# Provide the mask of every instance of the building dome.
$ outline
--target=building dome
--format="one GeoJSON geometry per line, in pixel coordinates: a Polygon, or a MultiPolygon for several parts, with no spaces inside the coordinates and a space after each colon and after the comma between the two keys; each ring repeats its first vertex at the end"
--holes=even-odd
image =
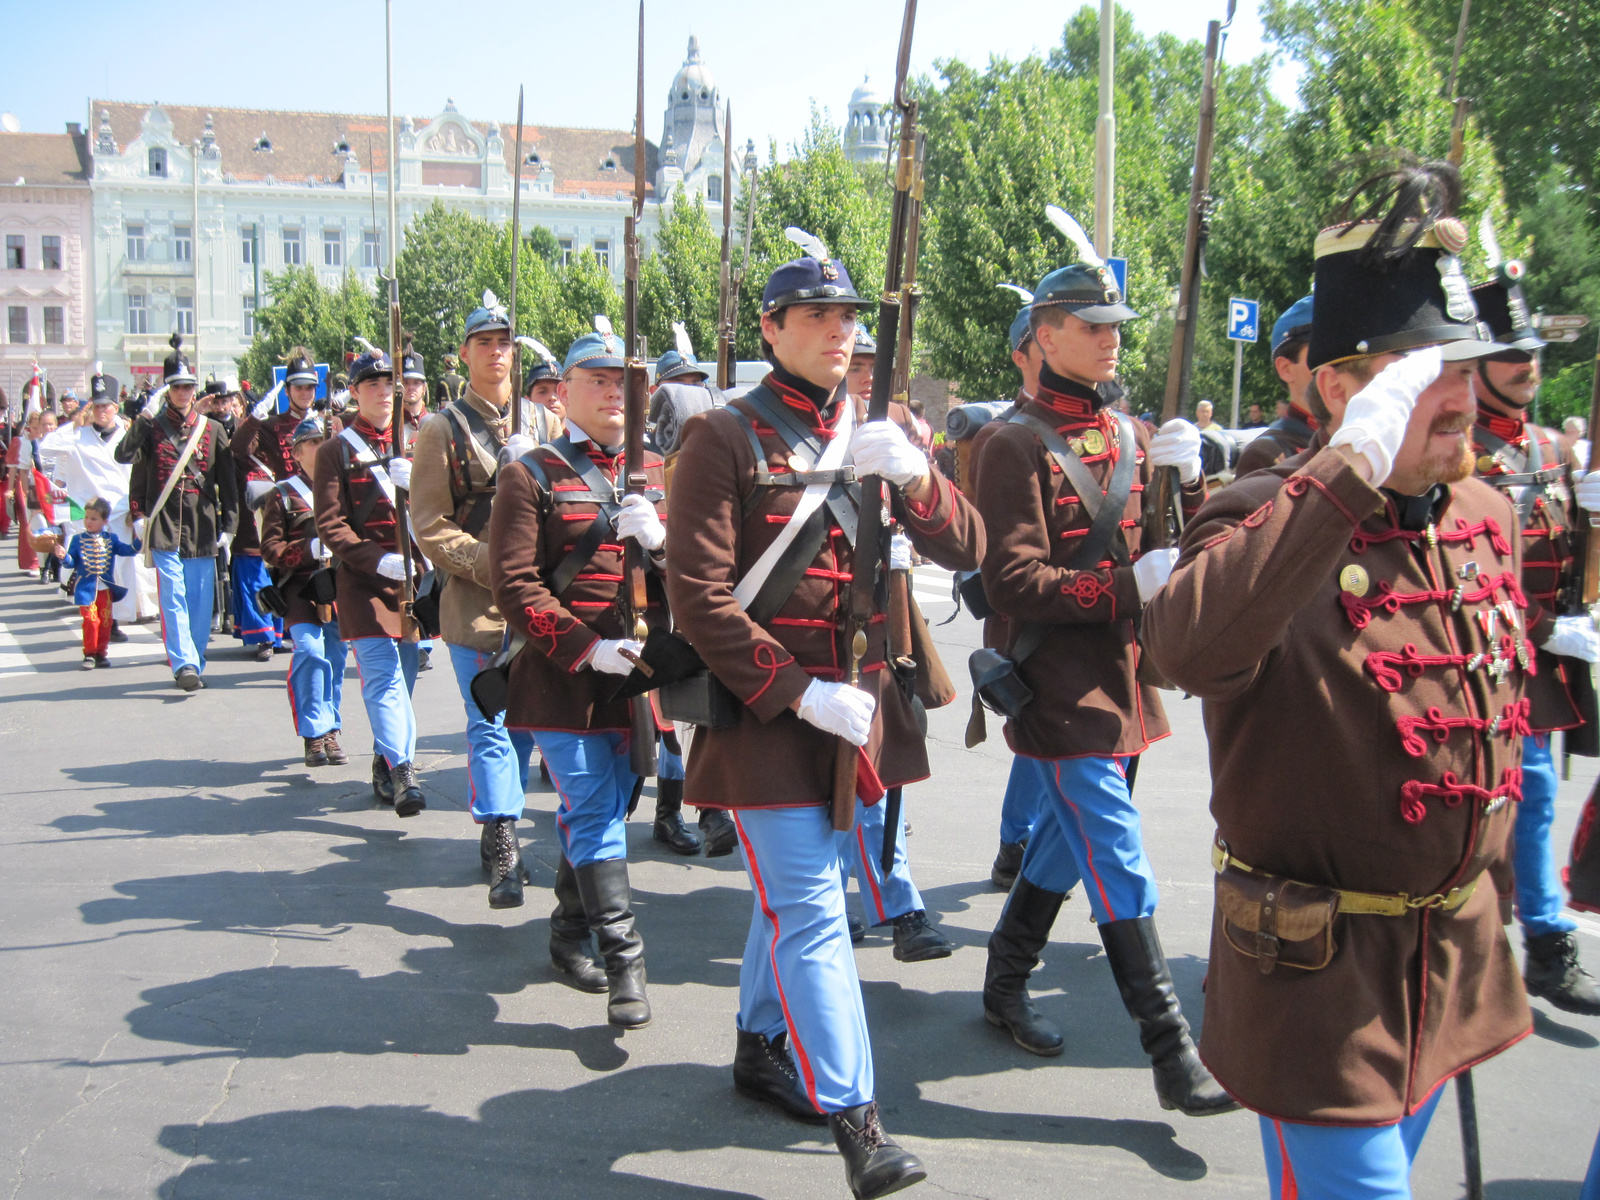
{"type": "Polygon", "coordinates": [[[852,93],[848,106],[848,113],[844,133],[844,146],[846,155],[850,160],[858,162],[885,161],[888,156],[890,119],[887,102],[871,84],[868,76],[852,93]]]}
{"type": "Polygon", "coordinates": [[[849,109],[853,112],[859,108],[878,113],[890,102],[879,94],[876,88],[872,86],[869,76],[863,78],[863,83],[854,90],[849,100],[849,109]]]}
{"type": "Polygon", "coordinates": [[[686,59],[672,83],[668,99],[669,104],[700,101],[713,102],[718,98],[718,91],[715,81],[702,59],[697,37],[691,35],[688,44],[686,59]]]}

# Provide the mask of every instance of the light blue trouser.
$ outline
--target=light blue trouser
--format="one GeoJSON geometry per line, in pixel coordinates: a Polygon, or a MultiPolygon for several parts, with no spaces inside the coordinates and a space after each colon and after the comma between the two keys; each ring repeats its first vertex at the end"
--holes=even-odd
{"type": "Polygon", "coordinates": [[[858,798],[854,828],[848,832],[835,832],[841,870],[841,887],[851,873],[855,875],[865,917],[868,925],[880,925],[925,907],[910,874],[904,831],[904,807],[900,813],[890,874],[886,878],[881,869],[881,851],[886,819],[886,798],[869,807],[858,798]]]}
{"type": "Polygon", "coordinates": [[[658,771],[656,776],[658,780],[683,780],[685,776],[684,759],[679,755],[666,748],[664,740],[658,740],[658,771]]]}
{"type": "Polygon", "coordinates": [[[805,1091],[820,1111],[832,1112],[872,1101],[875,1085],[870,1042],[859,981],[847,927],[836,840],[826,806],[731,810],[753,894],[753,915],[740,973],[739,1029],[772,1037],[787,1031],[789,1049],[805,1091]]]}
{"type": "Polygon", "coordinates": [[[1271,1200],[1411,1200],[1410,1171],[1444,1089],[1442,1085],[1415,1114],[1389,1126],[1359,1128],[1305,1125],[1259,1117],[1271,1200]]]}
{"type": "Polygon", "coordinates": [[[524,730],[508,731],[503,724],[503,711],[492,720],[486,719],[471,695],[470,687],[473,677],[489,667],[496,654],[447,643],[450,659],[464,703],[467,720],[466,733],[468,749],[469,812],[475,821],[481,824],[497,817],[521,818],[523,812],[529,765],[534,739],[531,733],[524,730]]]}
{"type": "Polygon", "coordinates": [[[1157,885],[1143,848],[1139,815],[1132,803],[1125,776],[1126,760],[1107,756],[1034,761],[1046,797],[1023,859],[1021,874],[1039,889],[1067,892],[1081,879],[1097,924],[1153,915],[1158,899],[1157,885]]]}
{"type": "Polygon", "coordinates": [[[336,617],[325,624],[297,623],[288,628],[293,650],[287,679],[292,713],[298,735],[304,738],[316,738],[342,728],[342,689],[348,654],[346,643],[341,638],[336,617]]]}
{"type": "Polygon", "coordinates": [[[1600,1137],[1597,1137],[1596,1143],[1583,1187],[1579,1200],[1600,1200],[1600,1137]]]}
{"type": "Polygon", "coordinates": [[[191,667],[203,674],[206,663],[206,652],[211,632],[217,566],[215,557],[180,558],[178,551],[152,551],[156,571],[164,647],[170,668],[175,675],[183,667],[191,667]]]}
{"type": "Polygon", "coordinates": [[[625,813],[638,778],[631,769],[628,734],[621,732],[572,733],[538,730],[533,735],[561,801],[556,812],[557,828],[565,857],[575,868],[606,860],[627,857],[625,813]]]}
{"type": "Polygon", "coordinates": [[[362,697],[373,734],[375,753],[382,755],[390,767],[414,761],[416,742],[416,723],[411,698],[417,675],[417,643],[384,636],[368,636],[349,640],[347,644],[354,653],[362,686],[362,697]]]}
{"type": "Polygon", "coordinates": [[[244,645],[270,644],[275,646],[281,644],[283,639],[283,623],[281,618],[268,613],[261,609],[257,600],[257,591],[271,583],[271,574],[259,554],[235,554],[231,561],[234,618],[244,645]]]}
{"type": "Polygon", "coordinates": [[[1522,799],[1517,808],[1514,830],[1515,899],[1518,919],[1529,936],[1576,930],[1578,923],[1563,911],[1566,896],[1552,855],[1551,836],[1557,788],[1557,781],[1549,734],[1523,738],[1522,799]]]}
{"type": "Polygon", "coordinates": [[[999,841],[1006,844],[1015,844],[1028,837],[1034,828],[1042,801],[1040,777],[1034,767],[1034,761],[1020,756],[1014,756],[1002,804],[999,841]]]}

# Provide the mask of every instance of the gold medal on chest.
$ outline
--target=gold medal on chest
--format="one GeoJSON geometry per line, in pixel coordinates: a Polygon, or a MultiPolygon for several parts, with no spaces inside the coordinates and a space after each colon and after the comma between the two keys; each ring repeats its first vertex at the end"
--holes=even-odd
{"type": "Polygon", "coordinates": [[[1085,434],[1081,440],[1083,449],[1079,453],[1093,456],[1102,454],[1107,451],[1107,443],[1103,432],[1098,429],[1092,429],[1085,434]]]}
{"type": "Polygon", "coordinates": [[[1494,470],[1497,464],[1495,459],[1490,455],[1486,454],[1480,456],[1477,460],[1477,470],[1481,473],[1486,474],[1494,470]]]}
{"type": "Polygon", "coordinates": [[[1370,584],[1369,577],[1365,569],[1357,565],[1351,564],[1342,569],[1338,578],[1340,590],[1356,597],[1363,597],[1367,594],[1370,584]]]}
{"type": "Polygon", "coordinates": [[[787,460],[791,471],[798,474],[807,472],[811,469],[809,464],[805,458],[798,453],[792,453],[787,460]]]}

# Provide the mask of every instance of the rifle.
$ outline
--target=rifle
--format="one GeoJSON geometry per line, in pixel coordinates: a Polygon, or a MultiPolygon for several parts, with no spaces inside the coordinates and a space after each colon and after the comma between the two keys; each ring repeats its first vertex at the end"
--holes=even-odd
{"type": "MultiPolygon", "coordinates": [[[[1209,180],[1213,151],[1216,110],[1215,71],[1220,51],[1223,23],[1214,20],[1208,23],[1195,159],[1191,187],[1177,310],[1162,410],[1162,424],[1178,416],[1180,409],[1187,406],[1193,361],[1197,312],[1212,200],[1209,194],[1209,180]]],[[[1170,546],[1174,532],[1182,533],[1181,503],[1176,496],[1176,467],[1161,471],[1156,482],[1156,504],[1145,506],[1143,544],[1151,549],[1170,546]]],[[[1231,0],[1228,15],[1231,22],[1233,5],[1231,0]]]]}
{"type": "Polygon", "coordinates": [[[731,101],[728,100],[725,112],[722,202],[722,228],[719,271],[719,308],[717,362],[717,387],[725,392],[733,385],[734,367],[734,333],[735,329],[734,292],[731,268],[732,172],[731,101]]]}
{"type": "MultiPolygon", "coordinates": [[[[904,273],[916,162],[918,104],[908,93],[909,60],[918,0],[906,0],[898,53],[894,103],[899,119],[899,139],[884,284],[880,299],[877,334],[879,346],[866,422],[887,420],[902,309],[906,304],[904,273]]],[[[867,651],[866,629],[879,606],[879,570],[887,558],[883,506],[883,480],[875,475],[860,480],[861,496],[850,593],[850,608],[844,631],[849,684],[860,685],[860,661],[867,651]]],[[[857,792],[858,748],[841,737],[836,753],[832,798],[833,827],[846,831],[853,826],[857,792]]]]}
{"type": "Polygon", "coordinates": [[[511,228],[512,232],[508,313],[512,339],[511,388],[511,431],[513,435],[522,433],[521,360],[521,346],[516,340],[518,267],[520,243],[520,180],[522,165],[522,136],[524,101],[524,89],[520,84],[515,141],[515,161],[511,228]]]}
{"type": "MultiPolygon", "coordinates": [[[[624,461],[625,492],[642,495],[649,487],[644,462],[644,429],[648,408],[648,372],[642,356],[639,328],[638,300],[641,253],[638,232],[645,204],[646,146],[644,128],[644,2],[640,0],[634,158],[634,190],[632,210],[625,220],[625,282],[624,461]]],[[[620,594],[625,635],[643,643],[648,633],[643,617],[648,601],[646,586],[646,552],[634,539],[627,540],[624,551],[624,583],[620,594]]],[[[657,732],[649,692],[630,699],[630,767],[640,779],[657,774],[657,732]]]]}
{"type": "Polygon", "coordinates": [[[1450,146],[1446,160],[1459,168],[1464,158],[1464,129],[1470,105],[1469,98],[1457,96],[1459,67],[1467,36],[1471,0],[1462,0],[1451,70],[1446,87],[1445,97],[1453,106],[1450,146]]]}
{"type": "MultiPolygon", "coordinates": [[[[389,346],[393,383],[393,403],[391,419],[392,441],[391,453],[393,457],[404,457],[405,437],[403,377],[401,368],[402,344],[401,310],[397,272],[396,231],[396,197],[397,175],[392,97],[392,0],[386,0],[386,87],[388,146],[388,240],[389,346]]],[[[412,546],[408,515],[408,498],[397,489],[395,499],[396,537],[404,565],[404,576],[399,585],[401,635],[404,640],[414,629],[412,574],[413,569],[412,546]]]]}
{"type": "MultiPolygon", "coordinates": [[[[1581,602],[1585,608],[1600,600],[1600,537],[1593,532],[1600,527],[1600,514],[1590,514],[1587,525],[1574,530],[1574,534],[1581,534],[1584,540],[1583,553],[1575,554],[1583,563],[1581,602]]],[[[1592,472],[1600,468],[1600,438],[1595,435],[1600,426],[1600,347],[1597,347],[1594,378],[1592,389],[1588,431],[1591,442],[1587,469],[1592,472]]]]}

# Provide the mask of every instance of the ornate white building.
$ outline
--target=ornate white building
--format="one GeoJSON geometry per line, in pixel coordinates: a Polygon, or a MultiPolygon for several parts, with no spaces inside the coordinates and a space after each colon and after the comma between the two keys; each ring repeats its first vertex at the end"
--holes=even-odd
{"type": "Polygon", "coordinates": [[[0,240],[6,256],[0,260],[0,390],[20,409],[22,386],[31,378],[36,358],[58,393],[71,387],[83,398],[93,358],[93,323],[89,305],[91,201],[88,148],[76,122],[60,134],[0,132],[0,240]]]}
{"type": "Polygon", "coordinates": [[[852,161],[861,162],[886,161],[888,157],[891,119],[890,101],[879,95],[870,83],[870,78],[864,77],[863,83],[854,90],[849,102],[843,138],[846,157],[852,161]]]}

